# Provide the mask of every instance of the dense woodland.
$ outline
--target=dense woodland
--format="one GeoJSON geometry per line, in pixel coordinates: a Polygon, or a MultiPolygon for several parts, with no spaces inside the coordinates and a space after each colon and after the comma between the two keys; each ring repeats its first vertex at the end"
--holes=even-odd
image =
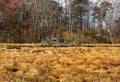
{"type": "Polygon", "coordinates": [[[36,43],[52,41],[52,38],[54,42],[55,41],[62,43],[71,43],[75,44],[82,43],[120,43],[120,1],[118,0],[98,0],[95,2],[88,0],[65,0],[62,4],[61,0],[10,0],[0,0],[0,42],[17,43],[29,43],[36,42],[36,43]]]}

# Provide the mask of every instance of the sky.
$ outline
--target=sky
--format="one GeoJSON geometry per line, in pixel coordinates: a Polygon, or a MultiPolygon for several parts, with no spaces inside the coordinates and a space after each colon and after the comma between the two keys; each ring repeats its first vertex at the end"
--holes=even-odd
{"type": "MultiPolygon", "coordinates": [[[[63,7],[65,4],[65,2],[66,0],[54,0],[59,2],[62,3],[63,7]]],[[[97,1],[99,0],[91,0],[89,0],[95,3],[97,1]]],[[[98,1],[102,1],[100,0],[98,1]]],[[[70,0],[67,0],[68,1],[70,0]]]]}
{"type": "MultiPolygon", "coordinates": [[[[63,4],[63,6],[66,0],[54,0],[57,1],[63,4]]],[[[97,0],[89,0],[93,2],[99,1],[97,0]]],[[[100,1],[102,0],[98,0],[100,1]]],[[[68,1],[69,1],[70,0],[68,0],[68,1]]]]}
{"type": "Polygon", "coordinates": [[[95,2],[98,0],[89,0],[95,2]]]}
{"type": "MultiPolygon", "coordinates": [[[[63,3],[66,1],[64,0],[57,0],[63,3]]],[[[89,0],[95,2],[98,0],[89,0]]]]}

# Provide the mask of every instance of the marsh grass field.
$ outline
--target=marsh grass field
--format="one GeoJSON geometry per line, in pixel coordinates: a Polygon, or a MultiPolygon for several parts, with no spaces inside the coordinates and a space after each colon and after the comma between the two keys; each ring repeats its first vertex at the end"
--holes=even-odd
{"type": "Polygon", "coordinates": [[[93,44],[87,45],[62,47],[58,46],[50,47],[41,47],[40,45],[36,44],[35,45],[31,44],[7,44],[1,43],[0,46],[0,82],[120,82],[120,45],[118,44],[93,44]]]}

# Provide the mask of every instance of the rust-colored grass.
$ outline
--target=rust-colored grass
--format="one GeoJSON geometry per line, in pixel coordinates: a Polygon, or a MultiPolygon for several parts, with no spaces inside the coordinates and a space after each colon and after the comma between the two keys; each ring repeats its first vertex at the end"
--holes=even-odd
{"type": "Polygon", "coordinates": [[[97,47],[99,46],[95,47],[34,47],[30,46],[18,47],[9,46],[9,47],[4,44],[1,44],[0,49],[0,82],[120,82],[120,47],[101,47],[103,46],[97,47]]]}

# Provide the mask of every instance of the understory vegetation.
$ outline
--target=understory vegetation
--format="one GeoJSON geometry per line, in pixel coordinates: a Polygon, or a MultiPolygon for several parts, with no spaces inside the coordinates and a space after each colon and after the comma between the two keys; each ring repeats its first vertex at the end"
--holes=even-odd
{"type": "Polygon", "coordinates": [[[17,29],[16,30],[10,31],[0,31],[1,36],[0,38],[0,42],[3,43],[3,42],[8,43],[35,43],[33,42],[37,43],[41,43],[44,42],[49,43],[49,41],[51,41],[53,39],[55,39],[55,41],[53,40],[53,43],[56,42],[56,44],[63,44],[61,43],[70,44],[75,44],[92,43],[96,44],[97,43],[119,43],[120,41],[120,40],[117,36],[116,38],[114,37],[107,36],[109,35],[105,32],[101,33],[103,34],[97,33],[97,32],[93,30],[89,30],[76,33],[71,34],[71,35],[68,33],[67,32],[61,36],[57,37],[57,35],[56,33],[54,37],[46,36],[40,33],[39,34],[43,36],[39,37],[39,35],[35,32],[26,32],[28,31],[24,32],[24,33],[17,29]]]}

